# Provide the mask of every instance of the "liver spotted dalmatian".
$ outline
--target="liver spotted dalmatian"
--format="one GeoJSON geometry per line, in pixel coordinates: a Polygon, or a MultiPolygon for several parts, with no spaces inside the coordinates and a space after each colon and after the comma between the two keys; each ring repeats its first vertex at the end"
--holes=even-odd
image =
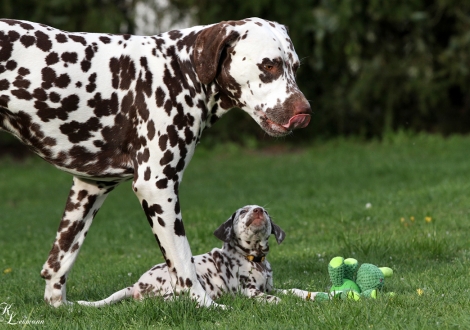
{"type": "Polygon", "coordinates": [[[184,170],[191,158],[203,131],[231,108],[237,107],[247,112],[270,136],[286,136],[291,130],[308,126],[311,110],[309,104],[296,85],[295,76],[299,61],[285,27],[277,23],[256,18],[227,22],[172,31],[154,36],[143,36],[64,32],[42,24],[8,19],[0,20],[0,128],[13,134],[49,163],[73,175],[73,183],[54,243],[40,275],[46,280],[45,300],[54,307],[66,303],[66,279],[81,247],[94,217],[110,191],[123,181],[132,179],[134,191],[140,202],[165,259],[176,295],[185,289],[203,307],[213,303],[198,280],[183,224],[178,193],[184,170]]]}
{"type": "MultiPolygon", "coordinates": [[[[318,292],[310,292],[297,289],[282,290],[274,289],[272,268],[266,258],[269,251],[269,244],[268,240],[271,234],[275,236],[278,245],[285,239],[285,232],[273,222],[265,209],[256,205],[248,205],[239,209],[224,223],[214,232],[215,236],[224,242],[222,249],[216,248],[207,253],[193,257],[198,279],[208,295],[215,300],[225,293],[240,294],[262,301],[276,303],[280,301],[278,297],[271,294],[275,292],[290,293],[307,300],[313,300],[318,292]]],[[[148,271],[132,286],[123,289],[102,300],[94,302],[79,301],[78,304],[96,307],[102,307],[131,297],[137,300],[149,297],[159,296],[167,300],[174,297],[167,265],[163,263],[155,266],[148,271]]]]}

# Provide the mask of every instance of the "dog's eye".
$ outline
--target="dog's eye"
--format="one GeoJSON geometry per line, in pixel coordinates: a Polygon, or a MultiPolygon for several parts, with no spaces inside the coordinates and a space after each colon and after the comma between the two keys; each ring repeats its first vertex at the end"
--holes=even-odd
{"type": "Polygon", "coordinates": [[[260,70],[269,75],[274,75],[281,74],[283,70],[283,60],[280,58],[274,58],[272,59],[268,58],[264,58],[261,63],[257,64],[260,70]]]}
{"type": "Polygon", "coordinates": [[[299,64],[297,63],[293,65],[293,72],[296,73],[299,67],[299,64]]]}
{"type": "Polygon", "coordinates": [[[274,69],[274,65],[272,64],[265,64],[264,67],[264,69],[268,71],[272,71],[274,69]]]}
{"type": "Polygon", "coordinates": [[[244,209],[242,209],[239,214],[242,215],[246,213],[247,213],[248,210],[244,209]]]}

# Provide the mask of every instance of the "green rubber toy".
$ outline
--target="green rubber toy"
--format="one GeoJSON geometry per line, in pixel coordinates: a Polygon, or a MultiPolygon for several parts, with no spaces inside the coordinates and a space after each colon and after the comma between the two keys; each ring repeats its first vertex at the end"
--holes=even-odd
{"type": "Polygon", "coordinates": [[[376,299],[379,291],[383,288],[385,281],[385,277],[389,277],[393,275],[393,270],[388,267],[378,267],[371,264],[365,263],[358,267],[358,260],[351,258],[345,259],[342,257],[334,257],[328,265],[328,271],[332,286],[329,293],[319,293],[315,296],[315,300],[322,301],[329,300],[333,297],[343,299],[351,299],[358,300],[362,297],[372,298],[376,299]]]}

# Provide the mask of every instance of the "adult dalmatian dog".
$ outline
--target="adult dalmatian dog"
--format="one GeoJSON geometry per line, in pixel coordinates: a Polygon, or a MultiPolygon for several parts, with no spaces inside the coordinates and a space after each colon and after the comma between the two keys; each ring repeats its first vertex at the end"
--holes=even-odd
{"type": "Polygon", "coordinates": [[[227,21],[216,24],[172,31],[154,36],[140,36],[66,32],[36,23],[7,19],[0,20],[0,128],[13,134],[49,163],[73,175],[73,182],[55,240],[41,273],[46,282],[45,301],[55,307],[66,303],[66,279],[86,236],[93,219],[110,191],[123,181],[132,179],[134,191],[140,202],[167,264],[175,294],[189,289],[190,296],[202,306],[211,306],[213,302],[198,281],[190,247],[185,234],[178,195],[180,181],[203,131],[231,108],[237,107],[247,112],[270,136],[284,136],[309,124],[311,108],[296,84],[295,75],[299,61],[285,26],[256,17],[239,21],[227,21]]]}
{"type": "MultiPolygon", "coordinates": [[[[198,280],[211,298],[215,300],[225,293],[239,293],[249,297],[268,302],[277,303],[281,300],[271,292],[291,293],[307,300],[313,300],[318,292],[310,292],[297,289],[283,290],[274,289],[272,268],[266,258],[269,251],[269,236],[274,235],[279,245],[285,239],[285,232],[273,222],[267,211],[262,207],[255,205],[248,205],[239,209],[224,223],[214,232],[215,236],[224,242],[222,249],[216,248],[207,253],[193,257],[198,280]]],[[[159,296],[167,300],[174,297],[173,289],[167,265],[163,263],[155,266],[141,276],[139,280],[132,286],[123,289],[102,300],[94,302],[78,301],[79,304],[96,307],[102,307],[131,297],[138,300],[148,297],[159,296]]]]}

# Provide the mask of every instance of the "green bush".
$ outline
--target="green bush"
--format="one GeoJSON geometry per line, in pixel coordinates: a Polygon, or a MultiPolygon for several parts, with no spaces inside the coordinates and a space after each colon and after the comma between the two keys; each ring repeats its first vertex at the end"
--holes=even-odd
{"type": "Polygon", "coordinates": [[[20,19],[43,23],[57,28],[69,31],[76,31],[118,33],[133,33],[135,25],[134,22],[134,10],[137,0],[56,0],[52,1],[48,0],[2,0],[0,3],[0,17],[5,18],[20,19]]]}

